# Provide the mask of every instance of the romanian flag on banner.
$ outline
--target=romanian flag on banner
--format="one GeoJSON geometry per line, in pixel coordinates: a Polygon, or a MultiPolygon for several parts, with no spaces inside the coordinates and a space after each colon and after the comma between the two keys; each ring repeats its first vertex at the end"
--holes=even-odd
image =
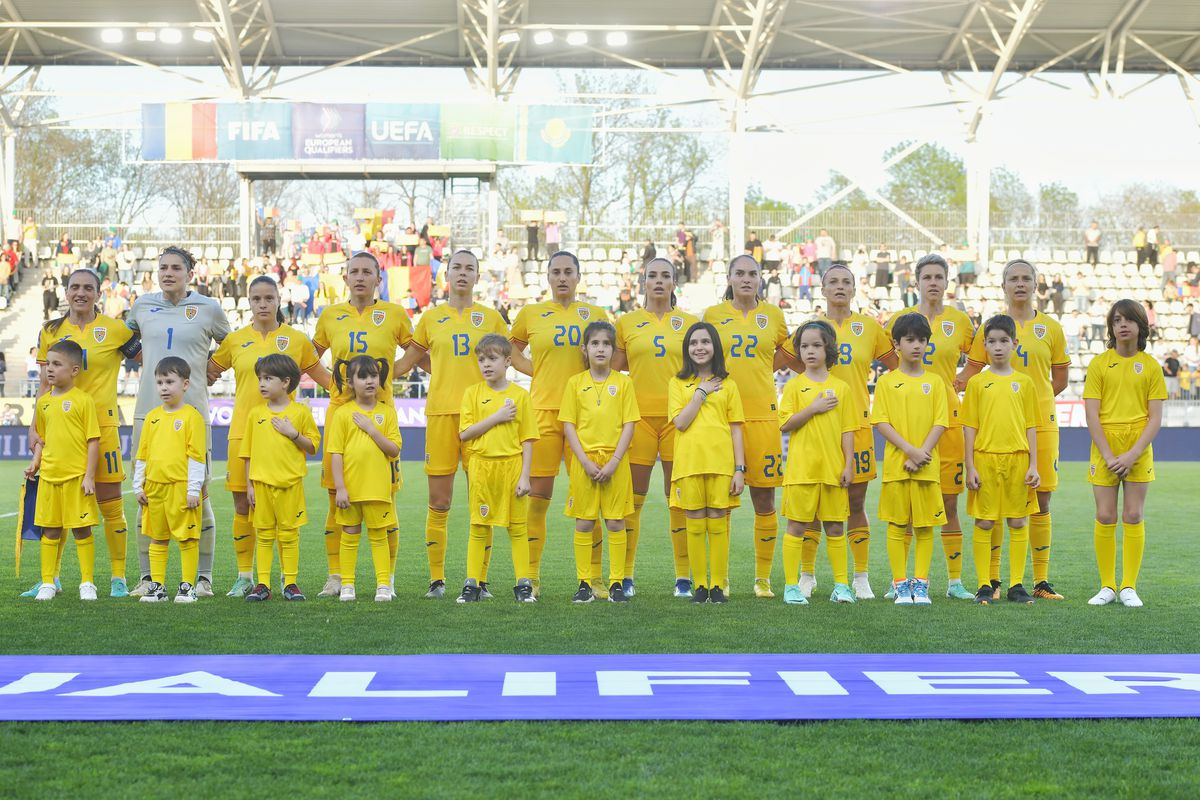
{"type": "Polygon", "coordinates": [[[23,540],[40,541],[42,531],[40,527],[34,524],[38,481],[36,476],[25,481],[22,487],[17,519],[15,549],[15,577],[20,578],[22,547],[23,540]]]}
{"type": "Polygon", "coordinates": [[[142,159],[176,161],[211,160],[217,157],[216,127],[217,115],[217,103],[168,103],[164,104],[143,104],[142,109],[142,159]]]}

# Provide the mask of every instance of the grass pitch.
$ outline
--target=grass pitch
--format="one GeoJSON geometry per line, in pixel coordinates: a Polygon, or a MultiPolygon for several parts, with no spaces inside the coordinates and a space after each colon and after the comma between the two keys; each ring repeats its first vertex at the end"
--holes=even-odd
{"type": "MultiPolygon", "coordinates": [[[[452,602],[464,571],[467,521],[461,502],[451,511],[446,600],[422,600],[428,579],[422,534],[426,493],[420,464],[406,464],[398,507],[403,526],[394,603],[372,603],[369,549],[359,550],[360,601],[352,604],[315,600],[326,570],[322,536],[325,500],[314,469],[307,485],[312,522],[302,533],[301,586],[312,599],[305,604],[250,604],[218,596],[187,608],[106,599],[108,560],[102,536],[97,537],[97,604],[79,602],[74,548],[69,545],[63,566],[65,593],[56,601],[41,605],[15,597],[37,579],[37,547],[28,547],[19,582],[6,544],[0,567],[0,652],[9,654],[266,653],[976,652],[1015,653],[1197,652],[1200,648],[1200,602],[1193,587],[1200,547],[1192,531],[1200,464],[1162,463],[1147,508],[1148,545],[1139,587],[1145,609],[1090,608],[1085,601],[1098,588],[1092,545],[1092,500],[1082,464],[1065,464],[1054,506],[1052,580],[1068,601],[1016,608],[1003,603],[986,608],[944,598],[946,560],[935,546],[931,609],[897,609],[883,599],[844,607],[825,602],[833,581],[822,546],[813,605],[798,608],[752,598],[753,560],[749,503],[733,517],[732,603],[698,608],[670,596],[673,574],[664,500],[654,495],[645,507],[636,574],[639,595],[627,606],[570,604],[575,585],[569,521],[561,512],[566,478],[560,478],[543,565],[542,602],[532,608],[512,604],[507,536],[498,530],[490,574],[497,600],[463,608],[452,602]]],[[[292,790],[306,796],[513,794],[556,795],[657,792],[739,796],[806,790],[928,791],[978,797],[1061,796],[1196,796],[1200,790],[1193,759],[1200,746],[1200,727],[1193,719],[1144,721],[744,723],[490,723],[345,725],[338,723],[45,723],[0,725],[0,795],[158,793],[189,787],[217,795],[247,789],[292,790]]],[[[233,503],[218,481],[213,496],[219,526],[215,589],[222,595],[236,574],[229,531],[233,503]]],[[[872,584],[881,597],[888,577],[882,526],[876,524],[871,549],[872,584]]],[[[23,463],[2,462],[0,484],[16,487],[23,463]]],[[[173,551],[167,585],[178,581],[178,556],[173,551]]],[[[777,555],[773,584],[782,595],[782,565],[777,555]]],[[[972,584],[968,520],[965,580],[972,584]]],[[[138,570],[132,539],[129,578],[138,570]]],[[[466,497],[461,476],[456,499],[466,497]]]]}

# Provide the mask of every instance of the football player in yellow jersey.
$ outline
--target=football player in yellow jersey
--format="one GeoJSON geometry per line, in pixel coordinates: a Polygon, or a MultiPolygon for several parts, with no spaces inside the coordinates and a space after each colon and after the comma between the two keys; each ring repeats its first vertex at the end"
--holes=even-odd
{"type": "Polygon", "coordinates": [[[783,511],[788,523],[783,545],[785,580],[784,603],[803,605],[809,603],[799,584],[802,551],[806,542],[824,525],[827,549],[835,580],[831,602],[855,603],[847,576],[847,549],[843,523],[849,515],[848,491],[853,475],[853,444],[859,421],[850,386],[830,373],[839,358],[837,334],[828,322],[813,319],[799,327],[792,344],[806,371],[788,382],[780,402],[780,431],[789,436],[787,465],[785,473],[783,511]]]}
{"type": "MultiPolygon", "coordinates": [[[[854,414],[859,423],[853,447],[854,474],[848,491],[849,513],[847,537],[854,568],[852,587],[856,599],[874,599],[868,576],[870,525],[865,509],[866,490],[877,473],[874,433],[870,421],[870,392],[868,385],[872,363],[878,359],[888,370],[896,368],[896,357],[891,339],[873,317],[853,311],[852,305],[856,292],[854,273],[844,263],[836,262],[826,271],[822,281],[822,292],[828,306],[824,317],[834,327],[838,342],[838,358],[830,373],[851,386],[854,414]]],[[[815,566],[818,536],[806,536],[803,547],[799,585],[803,597],[809,598],[816,585],[815,566]]]]}
{"type": "Polygon", "coordinates": [[[1107,314],[1108,350],[1089,363],[1083,393],[1088,428],[1093,441],[1088,472],[1096,507],[1094,540],[1102,589],[1088,601],[1092,605],[1106,605],[1118,599],[1126,607],[1142,607],[1136,586],[1145,544],[1144,506],[1150,483],[1154,478],[1152,443],[1161,426],[1163,401],[1168,397],[1161,367],[1145,350],[1150,330],[1146,310],[1136,301],[1125,299],[1117,301],[1107,314]],[[1115,536],[1118,494],[1123,486],[1123,503],[1121,516],[1123,528],[1121,590],[1117,593],[1115,536]]]}
{"type": "MultiPolygon", "coordinates": [[[[634,384],[641,419],[636,423],[629,457],[634,496],[634,512],[626,518],[626,557],[623,590],[627,598],[635,595],[634,572],[636,550],[641,530],[640,519],[655,462],[661,458],[664,492],[669,495],[674,457],[675,430],[667,415],[667,387],[671,378],[682,369],[682,341],[685,333],[698,319],[675,308],[675,272],[673,264],[666,258],[654,258],[645,265],[645,307],[622,315],[616,322],[617,349],[613,359],[613,369],[627,370],[634,384]]],[[[685,517],[681,509],[670,508],[669,525],[676,575],[674,597],[692,597],[685,517]]]]}
{"type": "MultiPolygon", "coordinates": [[[[1018,345],[1013,362],[1014,368],[1032,378],[1037,391],[1039,406],[1037,458],[1041,482],[1037,490],[1038,509],[1030,516],[1029,535],[1033,561],[1034,597],[1051,600],[1064,599],[1049,582],[1049,563],[1052,539],[1052,528],[1050,512],[1051,497],[1058,484],[1059,432],[1055,398],[1067,388],[1070,363],[1063,329],[1057,320],[1036,310],[1034,303],[1037,277],[1034,265],[1019,259],[1007,263],[1001,276],[1007,309],[1006,314],[1015,320],[1018,345]]],[[[982,334],[978,334],[971,349],[968,363],[959,377],[960,387],[987,362],[982,341],[982,334]]],[[[999,596],[999,541],[993,541],[993,574],[994,596],[999,596]]],[[[993,539],[999,534],[994,529],[993,539]]]]}
{"type": "MultiPolygon", "coordinates": [[[[391,367],[396,358],[397,347],[408,347],[412,337],[412,324],[405,309],[399,305],[375,299],[383,277],[383,271],[376,257],[368,251],[362,251],[353,255],[346,265],[345,280],[349,301],[328,306],[319,315],[313,341],[319,356],[331,352],[334,367],[360,355],[383,360],[391,367]]],[[[326,451],[322,461],[322,486],[329,490],[329,507],[325,527],[325,540],[329,576],[318,597],[335,597],[340,595],[341,577],[338,560],[340,549],[341,527],[334,520],[336,510],[330,458],[326,451]]],[[[340,391],[332,393],[326,415],[327,422],[339,407],[350,400],[349,394],[340,391]]],[[[389,534],[389,549],[395,554],[399,538],[389,534]]],[[[428,369],[427,361],[420,366],[428,369]]]]}
{"type": "Polygon", "coordinates": [[[190,382],[191,369],[187,361],[174,355],[159,360],[154,370],[157,391],[162,403],[147,413],[139,441],[132,486],[143,509],[141,532],[149,541],[151,584],[139,601],[149,603],[168,601],[164,586],[167,566],[169,542],[173,539],[178,543],[181,560],[181,580],[174,602],[188,604],[196,602],[195,584],[197,580],[202,519],[200,505],[206,470],[207,436],[205,422],[197,408],[183,401],[190,382]]]}
{"type": "Polygon", "coordinates": [[[278,540],[284,601],[304,601],[305,597],[298,587],[299,529],[308,522],[303,484],[307,469],[306,456],[316,454],[321,438],[309,407],[294,400],[292,396],[299,384],[301,372],[295,360],[287,355],[277,353],[263,356],[254,367],[264,401],[249,411],[241,450],[247,484],[247,498],[253,510],[253,525],[257,532],[258,583],[244,597],[249,602],[261,602],[270,599],[270,582],[274,545],[278,540]]]}
{"type": "Polygon", "coordinates": [[[623,585],[626,556],[625,518],[633,512],[632,482],[627,455],[636,423],[640,418],[632,381],[628,376],[612,370],[611,361],[616,343],[616,329],[606,319],[590,322],[584,332],[582,349],[587,370],[571,377],[564,390],[559,418],[564,428],[564,436],[574,456],[569,465],[569,494],[564,514],[576,520],[574,542],[577,577],[580,583],[572,602],[589,604],[595,597],[592,587],[593,536],[599,519],[608,530],[610,565],[608,599],[612,602],[626,602],[623,585]]]}
{"type": "Polygon", "coordinates": [[[452,255],[444,273],[448,290],[447,303],[426,310],[418,321],[411,345],[395,366],[394,375],[406,375],[422,358],[429,357],[431,380],[425,409],[426,421],[425,471],[427,475],[429,499],[425,530],[425,542],[430,574],[430,585],[425,597],[431,600],[445,595],[445,554],[447,543],[447,520],[453,497],[454,478],[460,462],[467,468],[468,445],[459,438],[459,415],[464,390],[482,380],[474,349],[483,336],[492,333],[507,335],[507,326],[497,310],[474,302],[474,290],[479,277],[478,258],[469,250],[459,250],[452,255]]]}
{"type": "Polygon", "coordinates": [[[964,490],[964,447],[960,416],[960,401],[955,381],[962,355],[969,351],[974,335],[972,324],[966,314],[943,303],[948,281],[949,266],[941,255],[934,253],[921,257],[915,266],[915,276],[920,299],[919,304],[895,314],[885,327],[885,331],[895,340],[893,328],[895,321],[905,314],[918,313],[925,317],[932,330],[922,361],[923,367],[940,377],[946,396],[948,412],[948,427],[939,441],[940,480],[946,521],[941,527],[941,540],[946,559],[949,582],[945,596],[958,599],[973,600],[974,594],[963,586],[961,579],[963,559],[962,531],[958,515],[958,497],[964,490]]]}
{"type": "Polygon", "coordinates": [[[306,373],[323,388],[330,388],[331,379],[307,334],[283,322],[279,286],[273,278],[263,275],[252,280],[246,293],[253,317],[251,323],[227,336],[210,358],[207,370],[207,379],[210,386],[228,369],[233,369],[235,380],[235,402],[228,432],[229,441],[226,486],[233,496],[234,508],[232,532],[239,576],[226,596],[242,598],[255,587],[252,570],[256,550],[255,525],[251,522],[245,461],[249,457],[241,454],[241,447],[249,413],[265,404],[256,367],[260,360],[270,355],[282,355],[292,360],[300,371],[306,373]]]}
{"type": "Polygon", "coordinates": [[[34,523],[43,528],[40,550],[42,579],[34,598],[41,601],[53,600],[57,593],[54,581],[59,562],[60,542],[69,528],[75,539],[81,575],[80,600],[97,600],[97,591],[93,581],[94,545],[92,526],[96,523],[95,480],[99,455],[100,430],[92,397],[74,384],[83,364],[83,349],[72,340],[62,340],[46,348],[44,376],[51,389],[36,402],[34,425],[39,436],[30,465],[25,471],[26,480],[40,473],[34,523]]]}
{"type": "Polygon", "coordinates": [[[513,592],[517,602],[536,602],[529,573],[527,522],[533,443],[538,435],[528,392],[506,379],[507,370],[511,363],[512,345],[506,336],[493,333],[482,336],[474,348],[483,381],[471,385],[464,391],[458,416],[461,440],[469,445],[471,454],[468,466],[470,518],[466,580],[458,603],[476,602],[481,599],[484,564],[494,525],[506,526],[509,532],[516,585],[513,592]]]}
{"type": "Polygon", "coordinates": [[[746,416],[744,439],[747,472],[745,478],[754,508],[755,580],[755,597],[774,598],[769,584],[779,526],[775,506],[775,488],[782,485],[784,468],[774,375],[776,369],[792,365],[797,372],[803,371],[788,348],[790,344],[787,326],[781,309],[761,301],[762,278],[758,262],[748,255],[739,255],[729,260],[725,301],[706,310],[702,319],[714,325],[721,339],[730,378],[738,385],[746,416]]]}
{"type": "Polygon", "coordinates": [[[393,581],[395,556],[389,540],[398,530],[394,500],[398,478],[397,461],[402,445],[395,408],[387,382],[390,362],[357,355],[348,362],[339,363],[334,369],[334,380],[339,392],[346,391],[350,399],[342,404],[327,425],[326,449],[332,456],[332,476],[335,484],[336,522],[342,529],[339,558],[343,569],[339,601],[356,601],[355,569],[362,526],[366,525],[377,585],[375,601],[390,602],[394,597],[393,581]]]}
{"type": "MultiPolygon", "coordinates": [[[[577,301],[576,295],[581,276],[579,262],[573,253],[562,251],[552,254],[547,264],[551,300],[522,306],[512,325],[510,338],[514,346],[512,361],[517,370],[532,377],[531,394],[540,437],[534,444],[528,529],[530,548],[530,570],[536,594],[540,592],[540,563],[546,536],[546,517],[553,491],[555,479],[568,452],[558,415],[564,388],[569,378],[584,369],[581,346],[583,331],[590,322],[607,318],[606,312],[597,306],[577,301]],[[523,354],[528,346],[531,356],[523,354]]],[[[604,595],[601,566],[602,548],[597,546],[594,551],[592,581],[598,597],[604,595]]],[[[603,531],[595,530],[593,544],[603,539],[603,531]]]]}
{"type": "Polygon", "coordinates": [[[903,314],[892,321],[893,342],[898,355],[899,367],[880,378],[876,386],[872,421],[886,442],[879,517],[888,524],[888,555],[893,581],[892,595],[896,604],[929,604],[929,568],[933,549],[932,530],[945,516],[939,484],[942,473],[936,444],[948,425],[947,392],[940,377],[924,365],[931,333],[928,321],[921,313],[903,314]],[[907,576],[906,528],[911,528],[916,541],[913,579],[907,576]]]}
{"type": "Polygon", "coordinates": [[[967,510],[975,519],[972,546],[978,586],[974,602],[988,605],[994,598],[992,560],[997,560],[1002,539],[995,532],[1007,520],[1010,538],[1010,587],[1006,596],[1013,602],[1032,604],[1034,599],[1023,586],[1028,537],[1027,518],[1031,509],[1036,509],[1035,490],[1040,482],[1037,451],[1038,397],[1034,382],[1027,374],[1013,370],[1012,356],[1019,343],[1015,321],[1005,314],[990,318],[975,339],[983,343],[989,363],[989,371],[973,376],[967,383],[963,406],[966,481],[968,488],[967,510]]]}
{"type": "Polygon", "coordinates": [[[676,429],[676,461],[670,495],[670,506],[685,511],[689,561],[695,581],[691,603],[724,603],[728,601],[729,513],[740,504],[745,472],[742,430],[745,420],[739,388],[726,371],[720,335],[712,324],[698,321],[687,330],[682,348],[682,370],[670,382],[668,388],[668,415],[676,429]],[[708,566],[712,562],[711,579],[708,566]]]}
{"type": "MultiPolygon", "coordinates": [[[[71,272],[66,283],[67,314],[45,323],[39,332],[37,358],[41,368],[38,397],[50,390],[46,366],[49,347],[57,342],[67,340],[75,341],[83,350],[81,370],[74,383],[92,397],[100,428],[100,458],[96,474],[96,498],[103,523],[111,568],[110,597],[125,597],[128,592],[125,576],[127,525],[121,494],[121,484],[125,477],[119,435],[120,420],[117,408],[117,384],[122,359],[136,356],[140,351],[140,338],[122,321],[99,313],[100,278],[91,269],[81,268],[71,272]]],[[[31,423],[29,441],[31,450],[39,440],[37,432],[31,423]]],[[[59,539],[59,560],[65,543],[65,537],[59,539]]],[[[34,596],[40,586],[36,586],[22,596],[34,596]]]]}

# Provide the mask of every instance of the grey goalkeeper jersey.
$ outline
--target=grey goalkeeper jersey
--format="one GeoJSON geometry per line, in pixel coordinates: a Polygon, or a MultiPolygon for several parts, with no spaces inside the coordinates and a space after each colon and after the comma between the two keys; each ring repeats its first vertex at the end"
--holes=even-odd
{"type": "Polygon", "coordinates": [[[205,423],[209,424],[208,390],[206,371],[211,347],[221,342],[231,331],[227,316],[216,300],[191,290],[177,305],[167,301],[161,292],[146,293],[135,300],[125,322],[142,338],[143,368],[134,416],[136,420],[143,420],[150,410],[161,404],[156,385],[154,368],[163,357],[172,356],[183,358],[191,367],[191,379],[183,400],[200,411],[205,423]]]}

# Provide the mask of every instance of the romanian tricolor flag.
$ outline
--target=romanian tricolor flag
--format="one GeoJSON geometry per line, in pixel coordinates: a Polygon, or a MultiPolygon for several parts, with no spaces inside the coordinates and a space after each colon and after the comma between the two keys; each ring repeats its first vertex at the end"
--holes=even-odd
{"type": "Polygon", "coordinates": [[[217,108],[216,103],[169,103],[165,104],[142,104],[142,159],[150,161],[166,160],[171,161],[212,160],[217,156],[216,128],[217,108]]]}

